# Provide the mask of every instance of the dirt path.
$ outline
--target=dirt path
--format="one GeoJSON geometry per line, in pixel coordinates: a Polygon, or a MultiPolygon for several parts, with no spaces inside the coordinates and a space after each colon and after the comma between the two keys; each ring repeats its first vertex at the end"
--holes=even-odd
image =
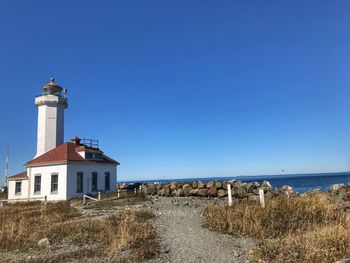
{"type": "Polygon", "coordinates": [[[160,198],[151,205],[157,215],[155,223],[156,227],[161,239],[161,249],[159,257],[151,262],[180,262],[184,263],[205,262],[247,262],[245,255],[250,246],[250,242],[246,240],[234,238],[233,236],[216,233],[202,227],[202,221],[201,212],[206,202],[205,200],[201,199],[180,198],[176,199],[170,198],[160,198]]]}

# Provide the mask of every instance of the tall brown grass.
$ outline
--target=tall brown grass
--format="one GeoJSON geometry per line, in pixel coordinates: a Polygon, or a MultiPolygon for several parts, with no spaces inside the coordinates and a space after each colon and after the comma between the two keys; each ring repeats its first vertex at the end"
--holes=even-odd
{"type": "Polygon", "coordinates": [[[43,238],[48,238],[52,247],[64,243],[73,243],[82,247],[85,253],[74,253],[78,256],[83,256],[89,254],[84,245],[91,245],[100,249],[94,253],[108,258],[113,257],[117,257],[120,252],[127,250],[132,251],[133,260],[138,262],[144,259],[152,257],[155,253],[158,242],[155,229],[148,220],[154,216],[151,212],[139,210],[126,210],[110,217],[104,218],[88,218],[84,217],[74,208],[70,206],[69,202],[50,203],[45,206],[38,202],[30,202],[26,203],[17,203],[0,208],[0,251],[28,250],[29,248],[36,247],[39,240],[43,238]]]}
{"type": "Polygon", "coordinates": [[[350,222],[347,216],[324,194],[317,194],[309,196],[301,196],[290,199],[284,198],[277,198],[268,200],[264,209],[260,207],[258,203],[235,203],[233,207],[225,207],[212,205],[208,205],[204,210],[203,214],[206,219],[206,225],[212,230],[228,233],[239,236],[253,237],[257,240],[253,255],[255,259],[265,262],[330,262],[350,255],[350,222]]]}

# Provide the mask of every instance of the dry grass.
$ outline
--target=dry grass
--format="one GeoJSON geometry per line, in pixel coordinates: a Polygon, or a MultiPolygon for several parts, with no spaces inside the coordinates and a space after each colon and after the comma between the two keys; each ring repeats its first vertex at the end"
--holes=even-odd
{"type": "MultiPolygon", "coordinates": [[[[143,260],[151,257],[155,254],[158,242],[155,230],[148,220],[154,216],[151,212],[139,210],[126,210],[114,216],[107,218],[85,218],[74,208],[70,206],[69,202],[50,203],[46,206],[38,202],[30,202],[26,203],[18,203],[0,208],[0,252],[20,250],[21,251],[28,251],[28,249],[37,247],[37,242],[43,238],[48,238],[52,247],[58,246],[61,244],[73,244],[82,248],[82,250],[69,252],[71,256],[79,258],[92,254],[103,257],[108,259],[113,258],[119,260],[120,252],[128,250],[132,256],[133,261],[139,262],[143,260]],[[86,246],[94,247],[97,251],[91,251],[86,246]]],[[[52,255],[49,262],[58,262],[68,255],[52,255]]]]}
{"type": "Polygon", "coordinates": [[[158,244],[156,231],[152,225],[147,222],[147,220],[154,217],[153,213],[146,211],[127,210],[127,211],[123,213],[116,217],[110,218],[116,230],[117,239],[115,239],[111,242],[110,251],[111,254],[115,254],[121,251],[129,250],[130,249],[134,249],[137,255],[137,259],[138,261],[151,258],[155,255],[156,249],[158,244]]]}
{"type": "Polygon", "coordinates": [[[19,203],[7,205],[0,209],[0,250],[26,249],[33,246],[41,239],[46,237],[52,230],[57,222],[62,222],[67,220],[76,216],[76,211],[66,202],[61,202],[45,206],[38,202],[28,202],[24,203],[19,203]]]}
{"type": "Polygon", "coordinates": [[[235,203],[233,207],[226,207],[211,205],[207,206],[203,213],[206,218],[206,225],[212,230],[228,233],[239,236],[244,236],[256,238],[258,240],[255,247],[253,255],[254,259],[266,262],[332,262],[347,256],[350,257],[350,221],[325,194],[315,194],[317,195],[298,197],[292,199],[282,198],[270,199],[263,210],[256,202],[252,203],[235,203]]]}
{"type": "Polygon", "coordinates": [[[7,194],[4,190],[4,192],[0,192],[0,199],[7,199],[7,194]]]}

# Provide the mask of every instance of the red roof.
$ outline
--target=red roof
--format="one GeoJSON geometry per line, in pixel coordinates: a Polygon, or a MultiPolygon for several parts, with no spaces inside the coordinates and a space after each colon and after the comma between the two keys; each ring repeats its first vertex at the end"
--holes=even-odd
{"type": "Polygon", "coordinates": [[[29,178],[27,176],[27,171],[11,176],[8,177],[8,180],[16,180],[25,179],[29,178]]]}
{"type": "Polygon", "coordinates": [[[26,163],[27,166],[33,166],[47,164],[52,164],[72,162],[96,163],[107,163],[119,165],[119,163],[111,158],[105,155],[104,154],[102,160],[88,160],[82,157],[77,151],[77,147],[74,143],[70,142],[66,142],[36,158],[26,163]]]}

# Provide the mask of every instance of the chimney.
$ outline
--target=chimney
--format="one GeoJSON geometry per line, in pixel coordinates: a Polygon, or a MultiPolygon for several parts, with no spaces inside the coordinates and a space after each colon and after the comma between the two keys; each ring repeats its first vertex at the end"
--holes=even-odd
{"type": "Polygon", "coordinates": [[[71,141],[77,146],[81,145],[80,144],[81,139],[79,137],[75,136],[76,137],[71,138],[71,141]]]}

